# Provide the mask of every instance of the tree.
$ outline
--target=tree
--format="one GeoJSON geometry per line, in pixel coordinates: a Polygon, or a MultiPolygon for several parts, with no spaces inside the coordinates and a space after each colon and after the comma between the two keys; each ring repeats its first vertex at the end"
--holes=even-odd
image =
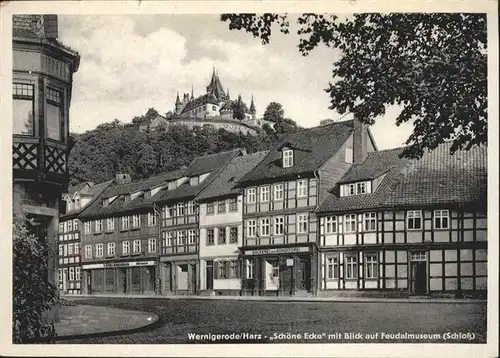
{"type": "Polygon", "coordinates": [[[283,119],[284,117],[284,111],[283,107],[280,103],[274,102],[270,102],[267,106],[265,111],[263,117],[264,120],[272,122],[276,122],[283,119]]]}
{"type": "MultiPolygon", "coordinates": [[[[334,15],[303,14],[297,18],[299,39],[298,49],[304,56],[320,44],[340,50],[340,58],[333,63],[333,78],[326,91],[331,97],[331,108],[342,114],[348,112],[356,113],[364,123],[373,124],[378,116],[383,116],[388,105],[397,105],[402,108],[395,124],[413,121],[414,130],[405,143],[409,146],[402,154],[406,157],[420,158],[426,150],[431,150],[447,139],[452,139],[451,152],[487,143],[487,40],[486,15],[477,13],[407,13],[371,14],[356,14],[347,19],[340,19],[334,15]]],[[[244,30],[261,39],[263,44],[269,44],[273,23],[279,24],[281,33],[289,33],[288,15],[266,14],[222,14],[221,21],[229,21],[229,29],[244,30]]]]}
{"type": "Polygon", "coordinates": [[[248,111],[248,109],[246,105],[242,100],[241,95],[239,95],[237,101],[233,102],[232,106],[233,114],[234,119],[243,120],[245,119],[245,115],[248,111]]]}
{"type": "Polygon", "coordinates": [[[291,119],[287,118],[284,118],[277,121],[274,126],[274,129],[277,134],[280,135],[291,132],[294,132],[301,128],[299,127],[298,127],[296,122],[291,119]]]}

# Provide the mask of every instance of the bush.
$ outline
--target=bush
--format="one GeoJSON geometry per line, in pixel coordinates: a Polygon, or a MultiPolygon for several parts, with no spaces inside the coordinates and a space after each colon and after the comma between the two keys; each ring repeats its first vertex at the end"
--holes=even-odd
{"type": "Polygon", "coordinates": [[[43,340],[53,341],[55,333],[53,324],[48,322],[44,314],[51,309],[57,298],[57,288],[49,282],[47,273],[48,261],[48,243],[46,237],[37,237],[29,232],[23,219],[14,219],[13,228],[13,343],[26,343],[43,340]]]}

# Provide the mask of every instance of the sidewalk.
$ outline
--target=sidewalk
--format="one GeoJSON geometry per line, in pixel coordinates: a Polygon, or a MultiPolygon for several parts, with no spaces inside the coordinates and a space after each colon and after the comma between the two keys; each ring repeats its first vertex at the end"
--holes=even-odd
{"type": "Polygon", "coordinates": [[[54,324],[57,335],[56,340],[61,340],[77,338],[85,338],[95,336],[102,336],[108,334],[113,334],[128,333],[144,329],[154,324],[158,321],[159,317],[155,314],[144,312],[118,309],[107,307],[103,307],[83,305],[77,305],[75,306],[62,306],[60,310],[60,322],[54,324]]]}
{"type": "Polygon", "coordinates": [[[342,297],[332,296],[328,297],[306,296],[216,296],[175,296],[153,295],[143,294],[139,295],[129,294],[94,294],[90,295],[82,295],[64,296],[66,300],[76,301],[80,298],[127,298],[134,299],[138,298],[147,299],[193,300],[226,300],[249,301],[287,302],[343,302],[354,303],[359,302],[374,303],[376,302],[385,303],[389,302],[394,303],[438,303],[457,304],[486,303],[487,299],[468,299],[446,298],[413,297],[405,298],[388,298],[366,297],[342,297]]]}

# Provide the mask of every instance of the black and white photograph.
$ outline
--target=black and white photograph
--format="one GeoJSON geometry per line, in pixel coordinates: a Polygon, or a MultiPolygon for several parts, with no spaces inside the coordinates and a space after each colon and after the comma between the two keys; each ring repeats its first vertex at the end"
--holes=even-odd
{"type": "Polygon", "coordinates": [[[2,356],[195,356],[498,357],[498,5],[493,1],[387,3],[337,1],[310,3],[286,1],[252,2],[95,1],[21,2],[1,3],[2,223],[2,356]]]}

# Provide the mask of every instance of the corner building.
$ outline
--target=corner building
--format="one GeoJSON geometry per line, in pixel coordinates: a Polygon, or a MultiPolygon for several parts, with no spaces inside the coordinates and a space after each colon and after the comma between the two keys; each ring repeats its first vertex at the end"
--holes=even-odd
{"type": "Polygon", "coordinates": [[[244,188],[243,215],[244,228],[243,243],[241,248],[242,268],[242,294],[247,295],[313,295],[317,293],[319,272],[318,247],[319,224],[315,212],[318,206],[327,196],[328,192],[352,165],[356,153],[375,151],[376,147],[368,129],[358,121],[328,122],[321,126],[303,130],[283,136],[273,147],[262,161],[239,181],[239,187],[244,188]]]}
{"type": "Polygon", "coordinates": [[[354,164],[338,183],[317,211],[320,222],[320,294],[350,296],[368,295],[379,296],[438,295],[443,296],[486,296],[487,282],[487,227],[486,204],[487,166],[486,146],[477,147],[450,155],[451,143],[444,143],[418,160],[403,159],[399,157],[404,148],[400,148],[370,153],[365,160],[354,164]]]}

